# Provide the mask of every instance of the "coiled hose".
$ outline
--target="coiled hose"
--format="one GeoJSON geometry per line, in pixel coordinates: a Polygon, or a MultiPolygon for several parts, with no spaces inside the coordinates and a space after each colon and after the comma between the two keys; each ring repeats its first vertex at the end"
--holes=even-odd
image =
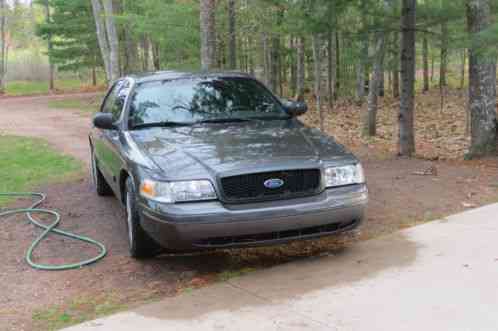
{"type": "Polygon", "coordinates": [[[80,268],[98,261],[105,257],[107,253],[105,246],[101,243],[90,238],[57,229],[57,227],[60,223],[61,219],[61,215],[57,212],[52,210],[38,208],[46,199],[46,195],[42,193],[0,193],[0,197],[27,197],[38,198],[29,208],[19,209],[8,209],[5,211],[0,210],[0,219],[9,216],[16,214],[25,214],[30,222],[34,225],[44,230],[29,247],[25,257],[28,264],[35,269],[41,270],[56,271],[75,269],[80,268]],[[86,260],[71,264],[51,265],[35,263],[33,260],[33,254],[37,246],[51,233],[76,240],[78,240],[96,246],[100,252],[97,256],[86,260]],[[40,221],[33,217],[33,214],[42,214],[51,216],[53,218],[53,222],[49,225],[43,225],[40,221]]]}

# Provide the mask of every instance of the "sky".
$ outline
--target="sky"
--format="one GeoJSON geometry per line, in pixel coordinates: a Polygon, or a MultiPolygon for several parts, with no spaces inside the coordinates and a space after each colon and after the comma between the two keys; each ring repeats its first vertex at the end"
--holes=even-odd
{"type": "MultiPolygon", "coordinates": [[[[19,0],[20,3],[27,4],[29,4],[33,1],[31,0],[19,0]]],[[[7,0],[7,3],[11,4],[15,1],[12,0],[7,0]]]]}

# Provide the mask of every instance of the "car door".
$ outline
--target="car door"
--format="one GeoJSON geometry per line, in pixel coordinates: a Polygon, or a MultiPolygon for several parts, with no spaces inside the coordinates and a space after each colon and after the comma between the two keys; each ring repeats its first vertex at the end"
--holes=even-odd
{"type": "Polygon", "coordinates": [[[115,192],[119,192],[117,179],[122,168],[121,145],[120,134],[121,136],[121,124],[120,126],[121,117],[129,90],[130,83],[126,80],[120,80],[114,84],[104,101],[101,111],[105,113],[111,113],[117,128],[112,130],[98,130],[98,142],[96,143],[95,150],[98,161],[99,168],[109,184],[115,192]]]}

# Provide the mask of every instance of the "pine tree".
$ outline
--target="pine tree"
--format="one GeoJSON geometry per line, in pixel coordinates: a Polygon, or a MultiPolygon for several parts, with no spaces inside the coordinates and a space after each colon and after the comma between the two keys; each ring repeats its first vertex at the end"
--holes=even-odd
{"type": "Polygon", "coordinates": [[[92,11],[90,3],[85,0],[50,0],[49,3],[51,10],[50,20],[42,23],[38,25],[37,34],[41,36],[45,39],[50,39],[52,46],[48,52],[49,57],[53,63],[57,65],[58,69],[75,71],[88,68],[93,69],[101,65],[102,61],[100,57],[92,11]]]}

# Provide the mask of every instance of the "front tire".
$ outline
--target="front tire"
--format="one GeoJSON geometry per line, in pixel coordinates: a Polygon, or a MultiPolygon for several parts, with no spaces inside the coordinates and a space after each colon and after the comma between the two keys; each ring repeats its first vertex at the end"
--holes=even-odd
{"type": "Polygon", "coordinates": [[[91,171],[92,181],[96,190],[96,191],[99,196],[109,196],[113,194],[113,192],[111,188],[108,184],[101,172],[98,166],[93,149],[91,151],[91,171]]]}
{"type": "Polygon", "coordinates": [[[137,209],[136,194],[132,179],[129,177],[126,181],[126,190],[125,195],[126,213],[127,229],[128,235],[129,251],[130,255],[134,258],[140,259],[153,257],[157,255],[161,252],[161,248],[143,229],[140,224],[140,217],[137,209]]]}

